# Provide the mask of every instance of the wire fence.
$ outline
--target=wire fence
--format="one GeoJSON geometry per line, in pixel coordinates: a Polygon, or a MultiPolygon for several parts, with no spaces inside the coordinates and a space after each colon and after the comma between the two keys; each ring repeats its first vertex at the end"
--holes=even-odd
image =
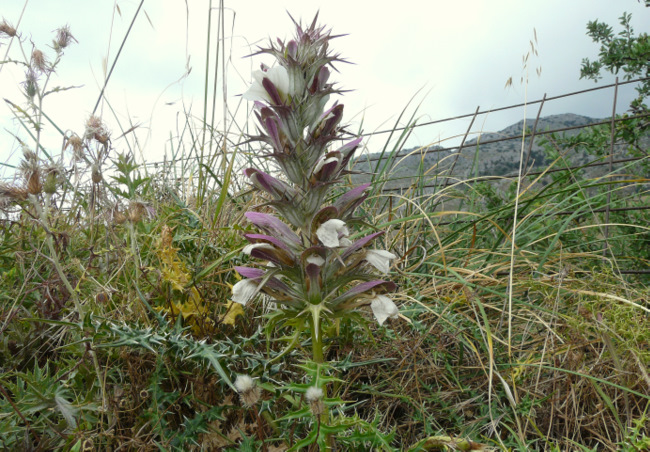
{"type": "MultiPolygon", "coordinates": [[[[648,175],[629,180],[621,178],[617,182],[613,172],[614,168],[650,159],[646,138],[645,146],[636,148],[636,157],[624,151],[617,156],[616,125],[626,121],[640,120],[642,128],[647,128],[650,115],[646,112],[616,117],[618,88],[624,84],[646,81],[648,78],[619,82],[617,77],[616,83],[587,90],[583,90],[529,102],[528,104],[540,104],[532,130],[523,130],[508,136],[494,138],[492,133],[487,140],[482,140],[480,133],[477,140],[468,143],[467,139],[478,116],[524,106],[520,104],[482,111],[478,107],[473,114],[466,114],[418,124],[411,127],[420,127],[443,122],[471,118],[471,122],[459,145],[446,147],[425,147],[392,154],[388,157],[393,164],[410,156],[416,156],[422,158],[428,154],[445,153],[447,158],[453,158],[452,166],[434,175],[415,174],[403,176],[400,186],[382,186],[381,192],[389,196],[398,191],[400,197],[406,193],[424,193],[429,189],[429,194],[434,195],[449,187],[475,184],[480,182],[513,181],[536,178],[563,172],[569,174],[589,168],[607,166],[608,173],[612,178],[604,206],[590,210],[584,214],[589,214],[597,223],[596,214],[604,215],[601,225],[603,232],[603,243],[602,254],[605,258],[609,253],[610,227],[610,214],[624,212],[638,212],[650,210],[650,203],[643,205],[612,206],[612,187],[618,183],[632,185],[640,189],[648,200],[648,175]],[[560,168],[549,168],[546,164],[542,170],[535,171],[530,157],[537,138],[609,125],[609,148],[604,158],[583,164],[567,165],[560,168]],[[551,101],[608,88],[614,88],[611,118],[578,125],[567,126],[544,130],[537,130],[543,107],[551,101]],[[454,168],[465,150],[476,149],[476,156],[480,147],[492,144],[514,141],[524,142],[525,152],[516,153],[520,171],[503,174],[483,174],[478,177],[468,178],[459,177],[454,174],[454,168]]],[[[435,222],[439,226],[451,226],[457,224],[476,222],[476,218],[463,217],[462,212],[456,212],[453,220],[435,222]]],[[[364,163],[377,172],[387,156],[372,155],[364,159],[364,163]]],[[[541,214],[526,214],[526,218],[553,217],[576,215],[575,211],[562,210],[541,214]]],[[[650,269],[618,269],[619,274],[638,275],[650,275],[650,269]]],[[[387,178],[378,183],[390,181],[394,183],[399,181],[387,178]]],[[[384,130],[373,134],[389,133],[395,130],[384,130]]],[[[513,220],[505,217],[501,220],[513,220]]]]}

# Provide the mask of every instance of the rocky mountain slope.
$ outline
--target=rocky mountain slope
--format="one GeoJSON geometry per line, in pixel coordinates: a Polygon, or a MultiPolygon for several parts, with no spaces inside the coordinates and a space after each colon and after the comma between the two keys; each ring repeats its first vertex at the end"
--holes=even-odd
{"type": "MultiPolygon", "coordinates": [[[[468,140],[459,154],[457,149],[446,150],[438,146],[429,146],[404,149],[396,156],[373,154],[361,156],[353,169],[367,174],[354,176],[356,183],[371,179],[369,173],[379,174],[383,169],[390,169],[390,179],[385,188],[406,187],[414,183],[418,174],[426,174],[427,183],[435,183],[442,178],[444,182],[449,177],[453,180],[487,176],[504,176],[518,173],[522,144],[521,136],[524,124],[522,120],[503,129],[496,133],[485,133],[468,140]]],[[[539,118],[536,133],[596,123],[603,120],[567,113],[539,118]]],[[[534,171],[550,164],[541,145],[549,135],[540,134],[536,136],[528,158],[527,157],[530,139],[526,138],[524,158],[528,163],[529,171],[534,171]]],[[[569,151],[566,155],[567,160],[573,165],[586,163],[594,158],[579,152],[569,151]]],[[[528,118],[525,125],[530,132],[535,122],[535,118],[528,118]]],[[[584,128],[562,132],[568,135],[577,135],[584,128]]]]}

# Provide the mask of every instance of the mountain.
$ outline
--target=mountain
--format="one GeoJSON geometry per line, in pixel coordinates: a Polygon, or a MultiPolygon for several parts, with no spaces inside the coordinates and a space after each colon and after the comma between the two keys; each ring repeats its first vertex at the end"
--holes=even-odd
{"type": "MultiPolygon", "coordinates": [[[[404,149],[396,156],[375,154],[363,155],[357,160],[354,170],[364,173],[353,178],[356,184],[370,180],[369,172],[377,174],[390,167],[390,180],[384,188],[403,188],[412,184],[418,174],[426,173],[427,183],[434,183],[438,180],[452,182],[459,179],[464,180],[478,176],[503,176],[515,174],[519,171],[519,166],[522,149],[522,133],[524,124],[522,120],[503,129],[496,133],[484,133],[477,137],[467,140],[460,154],[457,147],[449,150],[438,146],[427,146],[404,149]]],[[[524,158],[528,163],[529,171],[535,171],[549,164],[540,143],[551,136],[542,132],[592,124],[603,120],[567,113],[539,118],[536,130],[535,141],[527,158],[530,138],[526,139],[524,146],[524,158]]],[[[571,165],[585,164],[594,158],[579,152],[568,152],[565,157],[571,165]]],[[[528,118],[525,122],[529,135],[535,122],[535,118],[528,118]]],[[[576,135],[585,128],[563,131],[567,135],[576,135]]]]}

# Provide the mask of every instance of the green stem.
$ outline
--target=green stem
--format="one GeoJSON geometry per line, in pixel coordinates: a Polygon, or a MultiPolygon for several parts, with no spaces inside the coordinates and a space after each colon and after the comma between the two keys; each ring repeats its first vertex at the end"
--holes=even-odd
{"type": "Polygon", "coordinates": [[[313,321],[314,324],[312,330],[312,347],[313,361],[320,364],[324,363],[324,359],[322,339],[322,334],[320,328],[320,320],[317,315],[315,315],[313,321]]]}
{"type": "MultiPolygon", "coordinates": [[[[312,349],[313,361],[318,364],[324,364],[324,359],[321,322],[320,315],[322,307],[321,305],[312,305],[312,349]]],[[[326,407],[320,415],[319,429],[321,425],[327,425],[329,418],[329,412],[326,407]]],[[[326,443],[326,447],[322,450],[327,451],[332,450],[333,438],[330,434],[327,434],[326,443]]],[[[317,381],[318,386],[323,390],[323,398],[327,397],[327,389],[326,385],[317,381]]]]}
{"type": "MultiPolygon", "coordinates": [[[[50,260],[62,282],[70,294],[82,324],[85,317],[85,312],[78,295],[77,289],[73,288],[61,265],[59,258],[54,246],[53,234],[48,225],[48,216],[51,194],[46,194],[44,198],[44,206],[41,207],[36,197],[30,194],[30,199],[39,217],[40,222],[46,233],[46,240],[50,254],[50,260]]],[[[91,349],[89,352],[91,356],[101,391],[103,411],[108,413],[108,405],[105,386],[105,381],[102,377],[102,373],[96,353],[91,349]]],[[[111,416],[109,412],[109,421],[111,420],[111,416]]]]}

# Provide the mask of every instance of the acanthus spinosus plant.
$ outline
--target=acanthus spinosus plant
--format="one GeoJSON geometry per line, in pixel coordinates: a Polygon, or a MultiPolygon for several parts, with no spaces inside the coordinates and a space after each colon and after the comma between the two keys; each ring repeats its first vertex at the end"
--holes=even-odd
{"type": "Polygon", "coordinates": [[[383,232],[374,232],[355,241],[350,240],[351,228],[359,219],[355,217],[355,211],[367,197],[368,184],[355,187],[339,196],[343,176],[349,173],[347,164],[361,143],[361,137],[346,142],[343,136],[349,136],[340,125],[344,106],[337,102],[327,107],[331,95],[341,93],[329,80],[332,63],[344,61],[329,51],[330,31],[316,24],[316,17],[307,29],[294,21],[297,29],[295,38],[286,43],[279,39],[267,48],[260,48],[256,54],[270,54],[276,59],[272,67],[264,66],[253,74],[254,81],[243,97],[254,102],[255,113],[259,124],[259,135],[251,138],[263,143],[268,151],[265,156],[276,162],[280,174],[276,177],[255,168],[248,168],[243,172],[254,186],[265,193],[270,205],[279,215],[250,211],[244,215],[261,232],[244,235],[250,243],[243,251],[261,262],[258,267],[235,267],[244,278],[233,286],[233,300],[244,305],[260,292],[268,294],[279,307],[277,314],[294,325],[299,324],[311,330],[314,362],[323,362],[323,323],[348,316],[368,305],[379,323],[398,316],[398,307],[385,293],[396,291],[396,284],[373,276],[376,272],[387,273],[395,255],[385,250],[372,249],[371,245],[383,232]]]}

